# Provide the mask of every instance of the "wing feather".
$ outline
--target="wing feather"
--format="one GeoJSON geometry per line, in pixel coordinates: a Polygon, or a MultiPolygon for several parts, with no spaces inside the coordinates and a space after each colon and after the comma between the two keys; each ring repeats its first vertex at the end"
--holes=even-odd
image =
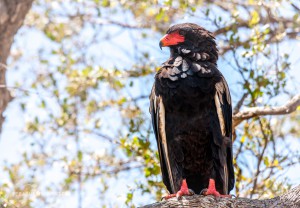
{"type": "Polygon", "coordinates": [[[226,161],[223,165],[223,171],[224,175],[223,180],[224,184],[223,189],[224,187],[224,192],[227,193],[231,190],[233,189],[234,183],[234,174],[232,158],[233,158],[232,153],[232,113],[231,98],[229,89],[227,84],[226,81],[222,75],[220,81],[216,83],[216,92],[214,100],[215,102],[218,118],[220,126],[223,139],[223,143],[225,146],[225,151],[226,161]]]}
{"type": "Polygon", "coordinates": [[[157,97],[155,94],[154,87],[153,88],[150,97],[150,111],[152,119],[153,128],[157,142],[160,161],[160,164],[163,177],[163,181],[169,191],[169,192],[173,193],[175,192],[175,188],[170,160],[168,150],[168,146],[165,128],[165,108],[161,97],[157,97]]]}

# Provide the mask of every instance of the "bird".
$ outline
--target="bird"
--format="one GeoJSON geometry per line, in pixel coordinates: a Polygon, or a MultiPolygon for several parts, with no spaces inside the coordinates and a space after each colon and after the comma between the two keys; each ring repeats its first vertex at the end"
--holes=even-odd
{"type": "Polygon", "coordinates": [[[153,130],[156,139],[163,182],[169,193],[165,198],[180,197],[195,194],[212,195],[218,197],[231,197],[230,192],[234,187],[235,180],[234,175],[232,144],[232,111],[230,91],[227,83],[224,77],[217,67],[218,51],[214,35],[203,27],[193,23],[182,23],[170,27],[159,43],[160,48],[169,46],[170,56],[168,60],[164,62],[156,73],[154,83],[149,97],[150,101],[150,111],[153,130]]]}

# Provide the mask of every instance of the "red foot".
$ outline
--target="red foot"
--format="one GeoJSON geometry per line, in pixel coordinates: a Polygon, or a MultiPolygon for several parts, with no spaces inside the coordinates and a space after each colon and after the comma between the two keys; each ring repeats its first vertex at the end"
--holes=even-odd
{"type": "Polygon", "coordinates": [[[216,197],[226,197],[230,198],[233,196],[229,195],[221,195],[216,189],[215,184],[215,180],[213,179],[209,179],[209,184],[208,189],[207,189],[203,191],[202,192],[203,195],[212,195],[216,197]]]}
{"type": "Polygon", "coordinates": [[[194,194],[191,192],[190,191],[188,188],[187,184],[186,179],[183,179],[181,187],[179,191],[175,194],[170,194],[164,197],[163,198],[167,200],[168,199],[175,197],[180,198],[183,196],[190,196],[194,194]]]}

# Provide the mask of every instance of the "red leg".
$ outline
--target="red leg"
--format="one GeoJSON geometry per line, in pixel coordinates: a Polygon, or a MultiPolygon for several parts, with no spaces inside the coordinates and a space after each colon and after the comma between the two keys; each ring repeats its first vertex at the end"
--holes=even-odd
{"type": "Polygon", "coordinates": [[[180,198],[183,196],[190,196],[194,194],[194,193],[189,190],[187,184],[186,179],[183,179],[181,187],[179,191],[175,194],[170,194],[164,197],[163,198],[167,200],[168,199],[175,197],[180,198]]]}
{"type": "Polygon", "coordinates": [[[231,198],[231,195],[221,195],[216,189],[215,184],[215,180],[213,179],[209,179],[209,182],[208,189],[207,189],[203,191],[202,192],[203,195],[212,195],[216,197],[226,197],[231,198]]]}

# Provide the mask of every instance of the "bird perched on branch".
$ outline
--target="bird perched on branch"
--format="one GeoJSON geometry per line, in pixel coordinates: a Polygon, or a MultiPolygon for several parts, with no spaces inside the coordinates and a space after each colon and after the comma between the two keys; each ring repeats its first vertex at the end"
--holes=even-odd
{"type": "Polygon", "coordinates": [[[200,26],[190,23],[185,23],[171,26],[159,43],[160,47],[170,47],[170,58],[164,62],[155,77],[155,82],[150,97],[150,110],[154,132],[156,137],[163,181],[170,194],[164,198],[178,197],[194,193],[199,194],[219,196],[227,196],[234,186],[234,175],[232,153],[232,112],[230,92],[227,84],[223,76],[217,67],[218,52],[213,34],[200,26]]]}

